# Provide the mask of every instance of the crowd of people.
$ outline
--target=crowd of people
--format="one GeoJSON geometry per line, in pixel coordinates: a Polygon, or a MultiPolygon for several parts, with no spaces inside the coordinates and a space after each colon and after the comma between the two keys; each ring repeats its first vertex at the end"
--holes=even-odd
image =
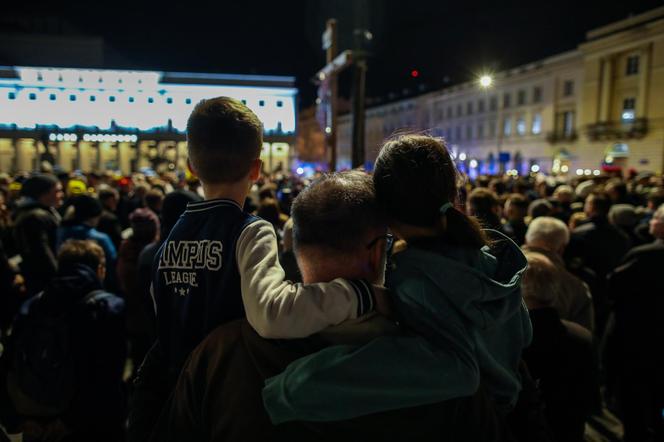
{"type": "Polygon", "coordinates": [[[532,173],[528,176],[482,176],[472,181],[458,172],[443,140],[420,134],[399,135],[384,142],[371,174],[361,170],[321,174],[306,179],[287,173],[261,174],[262,124],[240,101],[222,97],[199,102],[189,119],[187,130],[190,177],[170,172],[117,176],[112,173],[74,173],[51,170],[0,178],[0,440],[24,441],[329,440],[582,441],[601,416],[617,416],[623,425],[602,430],[628,442],[664,440],[664,352],[657,350],[664,334],[662,319],[664,244],[664,184],[660,175],[632,173],[573,178],[532,173]]]}

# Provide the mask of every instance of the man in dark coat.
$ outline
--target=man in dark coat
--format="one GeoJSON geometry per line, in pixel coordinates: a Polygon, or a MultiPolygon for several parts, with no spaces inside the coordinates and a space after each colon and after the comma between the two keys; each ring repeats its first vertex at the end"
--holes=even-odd
{"type": "Polygon", "coordinates": [[[664,440],[664,423],[661,418],[664,407],[664,382],[661,377],[664,372],[664,353],[661,349],[664,338],[664,280],[661,275],[664,268],[664,204],[654,214],[650,221],[650,234],[656,239],[653,243],[636,247],[629,251],[622,263],[609,277],[609,295],[614,302],[613,319],[607,328],[605,352],[605,361],[609,377],[617,382],[617,395],[622,411],[622,417],[625,428],[625,441],[664,440]]]}
{"type": "Polygon", "coordinates": [[[52,175],[36,175],[25,181],[21,189],[22,198],[14,214],[15,220],[14,232],[16,244],[22,258],[21,271],[24,276],[29,295],[34,295],[43,289],[47,283],[56,273],[57,265],[55,255],[56,251],[57,231],[60,221],[60,217],[56,209],[62,205],[63,193],[61,183],[52,175]]]}
{"type": "Polygon", "coordinates": [[[119,250],[122,240],[122,226],[116,213],[119,200],[119,194],[115,189],[109,187],[99,190],[98,197],[103,209],[97,228],[97,230],[108,235],[115,246],[116,250],[119,250]]]}

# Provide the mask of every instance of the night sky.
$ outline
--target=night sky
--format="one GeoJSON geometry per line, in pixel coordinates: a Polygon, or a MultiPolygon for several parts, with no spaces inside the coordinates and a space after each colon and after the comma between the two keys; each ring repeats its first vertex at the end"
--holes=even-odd
{"type": "Polygon", "coordinates": [[[205,2],[190,1],[168,2],[98,0],[94,2],[13,2],[2,7],[5,14],[57,17],[69,23],[74,33],[103,36],[109,50],[105,67],[190,71],[295,75],[301,92],[301,104],[309,105],[315,96],[315,88],[309,79],[325,63],[320,38],[326,18],[337,17],[340,27],[340,49],[352,48],[352,29],[363,26],[373,33],[367,86],[369,97],[386,96],[388,92],[414,91],[467,81],[485,68],[501,70],[575,48],[584,38],[587,30],[663,5],[662,0],[635,0],[627,2],[564,0],[555,2],[519,1],[329,0],[262,1],[248,0],[205,2]],[[418,71],[418,78],[411,77],[412,69],[418,71]]]}

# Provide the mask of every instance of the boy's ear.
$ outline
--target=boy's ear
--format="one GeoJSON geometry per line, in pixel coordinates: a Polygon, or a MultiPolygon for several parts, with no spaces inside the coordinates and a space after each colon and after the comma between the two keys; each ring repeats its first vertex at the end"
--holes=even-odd
{"type": "Polygon", "coordinates": [[[259,158],[254,160],[252,164],[250,169],[249,178],[252,182],[257,181],[260,176],[260,175],[262,168],[262,160],[259,158]]]}

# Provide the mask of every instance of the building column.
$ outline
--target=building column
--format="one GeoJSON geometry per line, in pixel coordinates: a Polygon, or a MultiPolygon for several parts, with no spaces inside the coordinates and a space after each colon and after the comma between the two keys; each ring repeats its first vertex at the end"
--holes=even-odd
{"type": "Polygon", "coordinates": [[[17,171],[22,172],[28,172],[32,171],[34,167],[35,151],[34,139],[24,138],[20,138],[16,143],[16,165],[17,171]]]}
{"type": "Polygon", "coordinates": [[[601,122],[608,122],[610,119],[610,114],[611,110],[610,107],[613,70],[613,64],[614,62],[612,57],[607,57],[602,60],[602,70],[600,103],[599,120],[601,122]]]}
{"type": "Polygon", "coordinates": [[[650,66],[650,61],[651,43],[641,49],[639,59],[639,76],[638,97],[636,101],[636,118],[645,118],[647,114],[648,81],[650,66]]]}

